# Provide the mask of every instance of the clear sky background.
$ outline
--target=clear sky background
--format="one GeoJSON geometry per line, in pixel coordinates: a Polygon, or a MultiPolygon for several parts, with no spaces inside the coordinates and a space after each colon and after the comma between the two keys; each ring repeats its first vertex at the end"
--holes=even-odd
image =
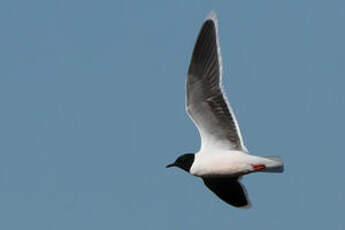
{"type": "Polygon", "coordinates": [[[345,83],[345,1],[300,0],[220,1],[97,1],[82,0],[56,1],[36,0],[32,1],[2,0],[0,4],[0,229],[31,229],[40,230],[57,229],[237,229],[345,229],[345,155],[344,151],[345,83]],[[199,151],[199,134],[184,111],[185,78],[194,42],[204,19],[213,8],[217,13],[224,68],[224,88],[237,116],[245,143],[251,153],[262,155],[281,155],[285,162],[285,174],[255,174],[246,176],[243,181],[247,188],[253,207],[248,210],[237,209],[227,205],[206,189],[201,180],[176,169],[163,168],[181,153],[199,151]]]}

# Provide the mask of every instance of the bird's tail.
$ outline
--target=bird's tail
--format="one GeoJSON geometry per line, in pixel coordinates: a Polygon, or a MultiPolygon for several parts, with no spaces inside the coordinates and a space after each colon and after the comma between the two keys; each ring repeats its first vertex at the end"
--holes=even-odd
{"type": "Polygon", "coordinates": [[[262,172],[266,172],[281,173],[284,171],[284,166],[283,162],[280,157],[264,157],[269,161],[264,165],[266,166],[264,170],[262,170],[262,172]]]}

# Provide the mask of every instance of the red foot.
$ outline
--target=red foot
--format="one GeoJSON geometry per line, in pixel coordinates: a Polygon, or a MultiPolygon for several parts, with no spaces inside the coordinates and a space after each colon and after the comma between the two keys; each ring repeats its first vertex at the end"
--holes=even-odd
{"type": "Polygon", "coordinates": [[[257,171],[265,169],[267,167],[263,164],[252,164],[252,167],[254,171],[257,171]]]}

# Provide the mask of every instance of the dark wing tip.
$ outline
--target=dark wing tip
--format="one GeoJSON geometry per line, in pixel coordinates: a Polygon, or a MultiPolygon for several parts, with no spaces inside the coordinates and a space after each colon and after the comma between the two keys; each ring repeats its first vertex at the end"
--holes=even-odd
{"type": "Polygon", "coordinates": [[[196,76],[200,79],[209,75],[219,74],[219,66],[217,42],[217,23],[215,17],[208,17],[204,22],[198,35],[193,51],[191,61],[188,72],[188,75],[196,76]]]}
{"type": "Polygon", "coordinates": [[[210,20],[214,22],[215,25],[217,25],[218,21],[216,13],[214,10],[211,10],[207,17],[206,17],[205,21],[206,21],[210,20]]]}

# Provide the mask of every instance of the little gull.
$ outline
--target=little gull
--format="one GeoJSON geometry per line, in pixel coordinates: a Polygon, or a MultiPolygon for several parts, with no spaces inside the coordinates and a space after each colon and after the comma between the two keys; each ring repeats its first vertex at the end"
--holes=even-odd
{"type": "Polygon", "coordinates": [[[225,202],[236,207],[250,207],[250,203],[247,197],[245,187],[238,181],[243,175],[255,172],[283,172],[283,163],[279,157],[262,157],[251,155],[243,143],[241,133],[234,114],[223,92],[222,85],[222,64],[218,36],[218,27],[215,13],[212,11],[203,24],[195,45],[187,75],[186,86],[186,110],[191,119],[197,127],[201,138],[201,147],[198,153],[192,154],[190,153],[179,156],[175,162],[165,167],[178,167],[197,177],[201,177],[207,187],[221,199],[225,202]]]}

